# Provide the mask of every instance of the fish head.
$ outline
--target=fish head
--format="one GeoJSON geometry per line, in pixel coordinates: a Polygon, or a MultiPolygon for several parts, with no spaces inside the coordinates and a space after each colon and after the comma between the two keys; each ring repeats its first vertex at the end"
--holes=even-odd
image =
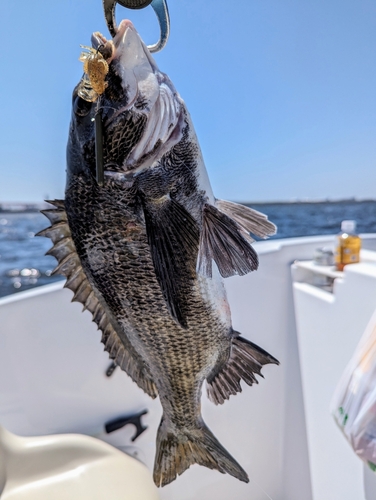
{"type": "Polygon", "coordinates": [[[74,88],[72,117],[67,152],[68,174],[88,173],[95,174],[95,126],[94,121],[96,113],[101,113],[103,133],[103,159],[105,172],[133,174],[151,166],[167,151],[181,139],[184,122],[183,102],[168,77],[159,70],[147,47],[130,21],[125,20],[120,23],[118,31],[113,40],[107,41],[104,36],[96,32],[92,36],[93,55],[99,51],[108,64],[108,72],[105,76],[104,92],[93,102],[84,99],[80,92],[83,82],[89,82],[87,76],[74,88]]]}

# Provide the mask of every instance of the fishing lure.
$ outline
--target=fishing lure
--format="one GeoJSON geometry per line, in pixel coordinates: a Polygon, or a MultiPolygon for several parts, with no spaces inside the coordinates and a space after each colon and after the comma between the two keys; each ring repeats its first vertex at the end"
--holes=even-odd
{"type": "Polygon", "coordinates": [[[87,50],[87,52],[82,52],[79,58],[80,61],[84,63],[84,72],[85,74],[79,85],[78,91],[78,95],[86,101],[91,102],[95,102],[99,96],[103,94],[108,85],[108,84],[105,80],[109,70],[109,66],[106,60],[98,49],[96,50],[91,47],[81,45],[82,48],[87,50]]]}

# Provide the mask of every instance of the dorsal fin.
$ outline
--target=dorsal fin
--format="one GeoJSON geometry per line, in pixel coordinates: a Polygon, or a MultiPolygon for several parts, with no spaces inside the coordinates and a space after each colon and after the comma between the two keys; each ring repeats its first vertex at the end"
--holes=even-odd
{"type": "Polygon", "coordinates": [[[157,397],[157,390],[150,374],[149,369],[122,332],[122,341],[118,336],[116,328],[110,319],[101,303],[98,292],[93,289],[86,276],[74,244],[68,222],[63,200],[47,201],[56,208],[41,211],[48,217],[52,225],[38,233],[37,236],[49,237],[55,245],[46,253],[57,258],[58,264],[53,272],[65,275],[67,280],[64,286],[72,290],[74,294],[72,301],[76,301],[82,303],[84,307],[92,313],[94,321],[102,332],[102,342],[111,359],[125,371],[140,388],[153,398],[157,397]]]}

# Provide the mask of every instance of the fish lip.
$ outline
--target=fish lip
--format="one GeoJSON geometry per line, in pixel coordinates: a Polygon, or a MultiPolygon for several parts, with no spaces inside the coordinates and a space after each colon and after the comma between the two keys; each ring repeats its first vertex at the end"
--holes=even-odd
{"type": "Polygon", "coordinates": [[[114,51],[113,59],[119,57],[118,50],[120,53],[121,46],[126,44],[127,34],[128,31],[131,31],[136,34],[139,39],[140,44],[143,49],[145,55],[154,73],[159,71],[157,66],[149,50],[131,21],[128,19],[123,19],[120,23],[116,34],[112,41],[115,50],[114,51]]]}
{"type": "Polygon", "coordinates": [[[99,46],[103,44],[104,45],[109,42],[113,43],[116,48],[120,44],[125,33],[128,28],[132,29],[136,31],[135,27],[131,21],[127,19],[123,19],[120,24],[117,32],[115,36],[112,40],[108,40],[103,34],[97,31],[93,33],[91,39],[93,49],[98,49],[99,46]]]}
{"type": "Polygon", "coordinates": [[[127,19],[123,19],[120,24],[117,32],[114,38],[109,40],[101,33],[97,31],[92,34],[91,39],[91,44],[94,49],[99,50],[101,46],[106,47],[112,46],[112,52],[108,57],[104,57],[109,65],[116,56],[116,49],[124,42],[126,33],[130,29],[137,33],[136,29],[131,21],[127,19]]]}
{"type": "Polygon", "coordinates": [[[97,50],[102,56],[109,65],[114,58],[115,52],[115,48],[112,40],[107,40],[107,38],[98,31],[92,34],[91,38],[91,42],[93,49],[97,50]]]}
{"type": "Polygon", "coordinates": [[[97,49],[102,45],[104,45],[109,42],[108,41],[104,35],[103,35],[99,32],[94,32],[91,37],[92,48],[97,49]]]}
{"type": "Polygon", "coordinates": [[[118,30],[114,38],[113,37],[113,42],[116,48],[120,45],[123,40],[124,36],[125,35],[127,30],[130,29],[136,32],[137,32],[133,24],[130,20],[126,19],[125,19],[120,22],[120,23],[118,27],[118,30]]]}

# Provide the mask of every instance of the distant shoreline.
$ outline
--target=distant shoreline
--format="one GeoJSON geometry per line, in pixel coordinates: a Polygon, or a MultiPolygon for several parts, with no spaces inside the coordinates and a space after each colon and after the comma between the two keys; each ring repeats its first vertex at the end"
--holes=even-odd
{"type": "Polygon", "coordinates": [[[238,201],[237,203],[249,206],[252,205],[252,206],[256,205],[261,206],[267,205],[269,206],[274,205],[272,206],[279,205],[311,205],[334,204],[345,204],[354,203],[358,204],[367,203],[376,203],[376,199],[365,199],[359,200],[352,198],[347,199],[333,200],[310,200],[304,201],[300,200],[290,201],[265,201],[261,202],[257,201],[258,202],[248,201],[238,201]]]}
{"type": "MultiPolygon", "coordinates": [[[[352,198],[346,198],[348,199],[330,200],[305,200],[283,201],[238,201],[236,202],[248,206],[268,206],[305,205],[313,205],[334,204],[339,205],[352,203],[356,204],[369,203],[376,203],[376,199],[363,199],[359,200],[352,198]]],[[[35,203],[14,203],[0,202],[0,214],[9,214],[38,213],[42,210],[50,208],[52,207],[45,202],[35,203]]]]}
{"type": "Polygon", "coordinates": [[[0,215],[3,214],[21,214],[34,213],[38,213],[42,210],[41,209],[37,208],[32,208],[17,210],[5,209],[1,209],[0,207],[0,215]]]}
{"type": "Polygon", "coordinates": [[[51,205],[45,202],[0,202],[0,214],[12,214],[33,213],[37,213],[41,211],[46,209],[51,208],[51,205]]]}

